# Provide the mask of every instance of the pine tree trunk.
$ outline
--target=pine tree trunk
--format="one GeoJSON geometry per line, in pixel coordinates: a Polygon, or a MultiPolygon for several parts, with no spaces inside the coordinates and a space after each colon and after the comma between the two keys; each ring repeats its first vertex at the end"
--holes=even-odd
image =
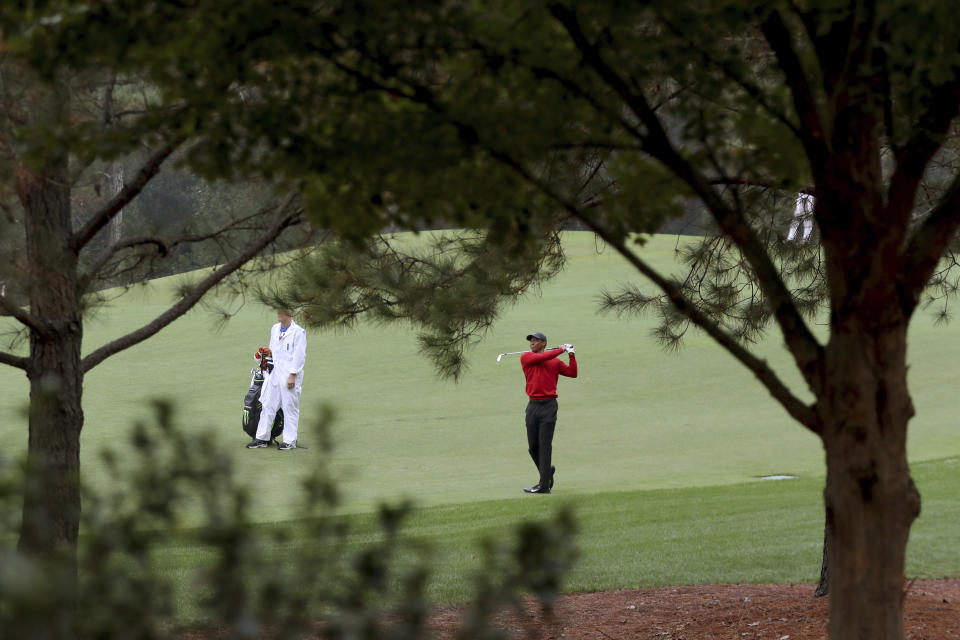
{"type": "Polygon", "coordinates": [[[903,640],[905,552],[911,525],[919,513],[921,499],[910,475],[906,454],[907,423],[914,413],[906,382],[906,320],[893,327],[836,326],[827,350],[830,395],[819,402],[824,433],[828,475],[825,493],[830,579],[830,639],[903,640]]]}
{"type": "MultiPolygon", "coordinates": [[[[122,163],[119,160],[110,165],[107,177],[108,186],[107,191],[109,198],[113,198],[121,192],[124,186],[124,171],[122,163]]],[[[114,217],[109,226],[109,244],[112,245],[118,243],[122,236],[122,226],[123,212],[121,209],[114,217]]]]}
{"type": "Polygon", "coordinates": [[[820,578],[814,593],[814,597],[823,597],[829,595],[829,542],[827,525],[825,522],[824,531],[824,539],[822,553],[822,560],[820,578]]]}
{"type": "Polygon", "coordinates": [[[77,579],[77,545],[80,515],[79,467],[80,433],[83,425],[81,352],[82,320],[78,283],[77,252],[71,245],[72,234],[66,160],[60,160],[43,172],[32,172],[22,169],[18,174],[18,194],[26,210],[25,224],[30,285],[30,312],[39,325],[31,330],[28,375],[30,388],[28,471],[18,549],[49,571],[47,577],[52,579],[50,597],[60,602],[43,604],[45,611],[56,611],[56,619],[38,620],[39,627],[34,637],[67,638],[72,635],[77,579]]]}

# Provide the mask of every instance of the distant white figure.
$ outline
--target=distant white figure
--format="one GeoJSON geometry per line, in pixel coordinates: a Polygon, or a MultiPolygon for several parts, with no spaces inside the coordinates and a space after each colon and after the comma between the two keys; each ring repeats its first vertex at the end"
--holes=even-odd
{"type": "Polygon", "coordinates": [[[803,227],[802,241],[806,243],[812,231],[814,203],[815,199],[811,194],[799,193],[796,198],[794,215],[794,219],[791,223],[787,238],[788,242],[794,240],[798,233],[801,223],[803,227]]]}
{"type": "Polygon", "coordinates": [[[296,449],[298,431],[299,409],[307,342],[305,330],[292,320],[292,311],[288,309],[278,309],[277,314],[278,322],[271,327],[269,346],[274,363],[273,371],[265,380],[261,397],[262,409],[256,435],[246,447],[250,449],[268,447],[271,441],[271,431],[278,409],[282,407],[284,416],[282,442],[277,449],[281,451],[296,449]]]}

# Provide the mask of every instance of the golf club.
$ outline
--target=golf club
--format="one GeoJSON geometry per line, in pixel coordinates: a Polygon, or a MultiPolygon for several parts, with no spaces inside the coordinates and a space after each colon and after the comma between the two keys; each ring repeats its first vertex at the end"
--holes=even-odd
{"type": "MultiPolygon", "coordinates": [[[[498,354],[496,362],[500,362],[503,357],[509,355],[515,355],[529,352],[529,350],[524,351],[510,352],[502,353],[498,354]]],[[[559,348],[561,347],[549,347],[544,350],[549,350],[559,348]]]]}

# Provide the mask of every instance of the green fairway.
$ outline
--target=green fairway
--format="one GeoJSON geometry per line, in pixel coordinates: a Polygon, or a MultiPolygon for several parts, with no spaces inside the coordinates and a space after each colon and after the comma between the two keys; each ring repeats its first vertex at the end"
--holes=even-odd
{"type": "MultiPolygon", "coordinates": [[[[486,539],[505,542],[524,520],[545,520],[560,506],[572,507],[578,523],[578,561],[563,585],[564,591],[585,592],[673,585],[724,583],[815,583],[819,576],[823,536],[822,480],[812,479],[761,481],[729,486],[608,492],[567,497],[558,495],[443,505],[416,510],[405,524],[404,538],[430,544],[435,571],[428,592],[435,602],[464,603],[472,597],[472,578],[485,568],[479,542],[486,539]]],[[[915,464],[913,473],[924,498],[923,512],[913,527],[907,558],[908,578],[940,578],[960,575],[960,557],[955,553],[960,499],[960,457],[915,464]]],[[[201,567],[212,563],[212,556],[186,543],[166,547],[160,557],[161,574],[179,584],[189,584],[201,567]]],[[[354,531],[350,545],[355,552],[375,539],[373,514],[356,514],[350,517],[354,531]]],[[[303,551],[298,544],[284,550],[292,563],[303,551]]],[[[179,601],[185,613],[194,610],[188,594],[179,601]]]]}
{"type": "MultiPolygon", "coordinates": [[[[597,315],[597,292],[638,278],[621,258],[599,248],[591,234],[579,232],[564,236],[569,265],[558,278],[505,312],[490,335],[469,354],[471,368],[459,384],[437,380],[428,362],[418,354],[414,331],[404,327],[363,326],[348,334],[308,333],[300,441],[309,448],[281,454],[274,449],[247,450],[239,419],[255,349],[265,344],[275,314],[250,301],[219,334],[210,315],[196,309],[151,339],[103,363],[85,378],[82,464],[85,481],[96,487],[112,482],[97,454],[106,445],[122,447],[132,423],[149,417],[148,399],[165,396],[176,401],[181,421],[199,430],[213,430],[234,453],[238,472],[255,489],[257,519],[264,523],[296,519],[296,483],[320,458],[309,429],[324,401],[337,409],[333,467],[344,482],[344,511],[363,516],[381,500],[408,497],[421,509],[411,524],[429,538],[433,527],[442,527],[440,554],[453,559],[471,539],[570,501],[581,524],[584,555],[569,583],[573,590],[712,581],[808,581],[816,579],[822,535],[823,452],[819,440],[792,421],[750,374],[705,336],[692,334],[679,354],[666,354],[649,335],[654,320],[597,315]],[[537,479],[525,448],[523,378],[516,355],[496,362],[498,352],[526,350],[525,334],[542,329],[551,343],[574,343],[581,377],[559,380],[560,410],[554,449],[558,485],[550,498],[525,496],[520,490],[537,479]],[[798,480],[756,482],[772,473],[799,476],[798,480]]],[[[926,502],[913,534],[910,567],[923,575],[960,575],[955,555],[960,488],[956,473],[960,444],[954,425],[959,380],[957,323],[938,328],[922,313],[913,324],[910,345],[910,383],[917,414],[910,426],[909,455],[926,502]]],[[[149,321],[171,300],[174,277],[121,297],[85,327],[85,352],[149,321]]],[[[26,449],[26,378],[19,370],[0,368],[0,433],[8,445],[3,455],[14,456],[26,449]]],[[[776,332],[756,349],[806,398],[776,332]]],[[[675,237],[660,237],[642,251],[651,262],[672,271],[675,237]]],[[[468,555],[441,569],[441,580],[457,583],[468,555]]],[[[462,598],[463,590],[440,588],[447,598],[462,598]]]]}
{"type": "MultiPolygon", "coordinates": [[[[719,487],[600,493],[557,501],[573,506],[580,525],[580,559],[566,585],[572,592],[687,584],[770,582],[809,583],[818,580],[822,548],[823,520],[820,480],[767,481],[719,487]]],[[[436,598],[458,600],[468,595],[458,577],[479,570],[475,542],[485,536],[501,535],[528,517],[544,518],[555,505],[543,501],[523,500],[484,504],[447,511],[442,506],[423,511],[411,522],[411,535],[421,535],[434,542],[442,559],[436,586],[436,598]]],[[[914,469],[918,486],[925,496],[924,511],[914,526],[908,551],[907,574],[911,577],[935,578],[960,575],[960,559],[954,551],[960,506],[960,457],[917,464],[914,469]]]]}

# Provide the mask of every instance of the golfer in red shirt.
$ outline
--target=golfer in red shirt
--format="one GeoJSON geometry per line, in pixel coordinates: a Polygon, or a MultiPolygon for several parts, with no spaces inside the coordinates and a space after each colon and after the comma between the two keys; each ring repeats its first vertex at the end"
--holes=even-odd
{"type": "Polygon", "coordinates": [[[526,426],[529,452],[539,471],[539,483],[523,490],[528,493],[549,494],[554,484],[555,468],[552,464],[552,444],[557,416],[557,384],[559,375],[577,378],[577,365],[573,345],[565,344],[557,348],[546,350],[547,338],[542,332],[535,332],[526,337],[530,345],[530,351],[521,355],[521,364],[526,380],[526,392],[530,399],[526,409],[526,426]],[[569,353],[569,365],[557,357],[564,352],[569,353]]]}

